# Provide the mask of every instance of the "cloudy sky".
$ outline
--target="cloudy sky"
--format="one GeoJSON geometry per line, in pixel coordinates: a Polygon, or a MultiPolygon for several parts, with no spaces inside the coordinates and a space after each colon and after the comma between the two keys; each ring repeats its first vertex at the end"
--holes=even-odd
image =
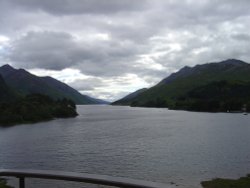
{"type": "Polygon", "coordinates": [[[186,65],[191,66],[198,64],[223,60],[231,58],[236,58],[250,62],[250,0],[244,0],[108,0],[0,0],[0,65],[9,64],[17,68],[24,68],[33,73],[40,76],[49,75],[66,83],[83,93],[91,96],[109,100],[115,100],[135,90],[145,87],[149,87],[155,84],[165,77],[186,65]]]}

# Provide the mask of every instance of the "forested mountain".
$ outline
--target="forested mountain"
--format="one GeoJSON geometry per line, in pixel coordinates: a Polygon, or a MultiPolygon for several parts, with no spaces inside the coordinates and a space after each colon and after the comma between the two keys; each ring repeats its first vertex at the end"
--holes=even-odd
{"type": "MultiPolygon", "coordinates": [[[[133,106],[158,107],[167,107],[171,109],[183,109],[199,111],[239,111],[245,105],[250,103],[248,95],[250,79],[250,64],[234,59],[230,59],[225,61],[214,63],[209,63],[201,65],[197,65],[194,67],[185,67],[166,78],[153,87],[130,99],[131,100],[119,104],[127,104],[133,106]],[[245,95],[241,92],[247,93],[245,95]]],[[[116,102],[112,103],[116,105],[116,102]]]]}
{"type": "Polygon", "coordinates": [[[56,118],[65,118],[78,116],[77,115],[75,103],[71,100],[66,98],[60,99],[53,99],[48,96],[40,94],[29,94],[24,96],[20,94],[9,87],[5,82],[0,74],[0,126],[5,126],[24,123],[32,123],[41,121],[50,120],[56,118]]]}

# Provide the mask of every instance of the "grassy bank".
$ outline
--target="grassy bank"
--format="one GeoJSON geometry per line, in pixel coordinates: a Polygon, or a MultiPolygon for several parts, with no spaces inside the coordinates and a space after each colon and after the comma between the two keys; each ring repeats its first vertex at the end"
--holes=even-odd
{"type": "Polygon", "coordinates": [[[13,188],[9,186],[8,187],[6,180],[1,178],[0,179],[0,188],[13,188]]]}
{"type": "Polygon", "coordinates": [[[209,181],[205,181],[201,182],[201,185],[205,188],[250,188],[250,174],[245,177],[241,177],[241,178],[235,180],[233,179],[225,179],[217,178],[209,181]]]}

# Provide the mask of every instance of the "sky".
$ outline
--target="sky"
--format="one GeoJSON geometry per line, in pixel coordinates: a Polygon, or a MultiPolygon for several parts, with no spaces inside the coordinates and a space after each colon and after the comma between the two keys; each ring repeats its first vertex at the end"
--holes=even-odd
{"type": "Polygon", "coordinates": [[[116,100],[138,89],[153,86],[167,76],[185,66],[192,66],[209,62],[215,62],[233,58],[250,62],[250,0],[244,0],[108,0],[0,0],[0,65],[9,64],[16,68],[23,68],[38,76],[51,76],[66,83],[84,94],[94,97],[112,101],[116,100]]]}

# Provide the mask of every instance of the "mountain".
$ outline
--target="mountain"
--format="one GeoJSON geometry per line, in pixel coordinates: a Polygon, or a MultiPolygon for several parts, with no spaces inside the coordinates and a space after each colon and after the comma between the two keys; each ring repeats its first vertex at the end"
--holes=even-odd
{"type": "Polygon", "coordinates": [[[58,99],[67,98],[72,100],[77,104],[98,104],[102,103],[97,99],[94,99],[80,93],[66,84],[59,81],[51,77],[39,77],[32,74],[23,69],[16,69],[12,67],[9,65],[5,65],[1,67],[0,68],[0,73],[3,77],[7,85],[17,92],[24,96],[27,95],[36,93],[50,96],[54,99],[58,99]]]}
{"type": "Polygon", "coordinates": [[[147,89],[148,88],[144,88],[140,89],[130,94],[119,100],[112,103],[114,105],[129,105],[131,100],[132,100],[138,96],[140,94],[146,91],[147,89]]]}
{"type": "MultiPolygon", "coordinates": [[[[225,61],[213,63],[209,63],[192,67],[187,66],[181,69],[177,72],[172,74],[168,77],[163,80],[153,87],[141,93],[137,96],[128,101],[121,104],[127,104],[133,106],[158,107],[167,107],[173,109],[182,109],[195,110],[197,109],[190,107],[194,105],[199,102],[201,104],[208,102],[208,99],[196,98],[193,96],[191,94],[196,92],[203,87],[203,93],[210,93],[209,100],[214,99],[216,95],[220,94],[218,90],[210,91],[210,89],[220,82],[225,81],[228,87],[223,89],[233,90],[229,92],[233,92],[237,88],[237,84],[241,84],[244,89],[242,90],[246,91],[249,86],[250,78],[250,64],[239,60],[234,59],[230,59],[225,61]]],[[[238,99],[238,107],[248,102],[248,99],[244,98],[245,102],[236,96],[231,96],[227,92],[228,100],[232,100],[236,103],[238,99]]],[[[212,111],[220,111],[220,108],[215,109],[215,107],[212,111]]],[[[202,110],[197,110],[198,111],[204,111],[202,110]]],[[[205,111],[209,111],[211,110],[204,110],[205,111]]],[[[228,103],[228,101],[223,102],[228,103]]]]}
{"type": "Polygon", "coordinates": [[[86,95],[84,95],[80,93],[76,90],[72,88],[66,84],[59,81],[51,77],[47,76],[45,77],[40,77],[42,81],[46,83],[50,88],[52,88],[56,89],[58,93],[57,95],[60,96],[63,94],[62,98],[63,97],[64,97],[68,98],[72,100],[77,104],[106,104],[106,102],[102,100],[93,98],[86,95]]]}

